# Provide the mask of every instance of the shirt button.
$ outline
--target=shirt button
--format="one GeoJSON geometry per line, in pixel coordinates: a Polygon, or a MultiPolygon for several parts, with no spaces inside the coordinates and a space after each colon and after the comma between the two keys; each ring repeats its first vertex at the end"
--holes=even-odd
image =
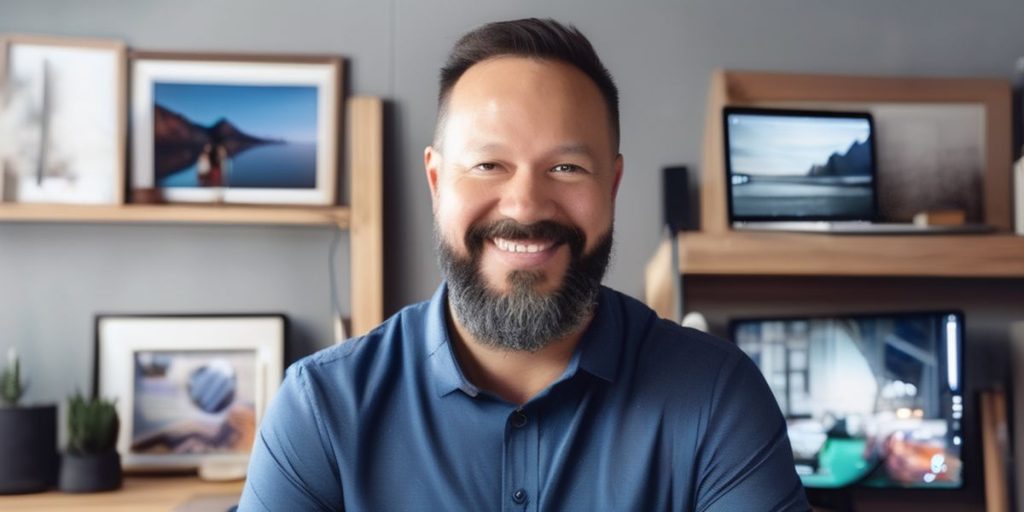
{"type": "Polygon", "coordinates": [[[525,502],[527,497],[526,491],[522,489],[519,489],[513,492],[512,497],[513,501],[517,504],[521,504],[525,502]]]}
{"type": "Polygon", "coordinates": [[[519,410],[518,410],[513,413],[511,420],[511,425],[515,428],[520,428],[524,427],[527,423],[527,417],[525,413],[519,410]]]}

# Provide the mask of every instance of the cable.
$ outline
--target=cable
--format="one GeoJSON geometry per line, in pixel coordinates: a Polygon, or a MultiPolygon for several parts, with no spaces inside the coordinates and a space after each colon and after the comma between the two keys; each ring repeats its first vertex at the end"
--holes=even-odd
{"type": "Polygon", "coordinates": [[[330,297],[332,313],[332,320],[335,340],[335,344],[339,344],[346,340],[348,336],[345,330],[339,299],[338,282],[337,256],[340,247],[342,230],[341,226],[336,225],[334,237],[330,246],[329,254],[328,267],[330,286],[330,297]]]}

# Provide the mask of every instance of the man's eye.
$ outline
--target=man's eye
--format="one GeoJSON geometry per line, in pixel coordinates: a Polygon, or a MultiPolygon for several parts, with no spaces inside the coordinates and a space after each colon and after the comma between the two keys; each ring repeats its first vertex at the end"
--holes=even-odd
{"type": "Polygon", "coordinates": [[[573,164],[559,164],[550,169],[554,172],[559,173],[571,173],[580,171],[582,169],[578,166],[573,164]]]}
{"type": "Polygon", "coordinates": [[[475,169],[476,169],[484,171],[491,171],[496,169],[497,165],[493,163],[487,162],[479,164],[475,165],[475,169]]]}

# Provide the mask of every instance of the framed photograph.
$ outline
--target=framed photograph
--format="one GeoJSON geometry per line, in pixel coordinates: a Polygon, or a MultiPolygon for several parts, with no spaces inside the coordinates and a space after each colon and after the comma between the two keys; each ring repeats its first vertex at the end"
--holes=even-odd
{"type": "Polygon", "coordinates": [[[981,103],[927,103],[907,104],[893,103],[872,105],[872,109],[879,126],[880,137],[878,148],[879,184],[879,217],[890,221],[910,222],[916,213],[938,210],[962,210],[968,222],[984,223],[984,175],[986,167],[986,116],[985,105],[981,103]]]}
{"type": "Polygon", "coordinates": [[[268,315],[223,316],[101,315],[96,318],[96,340],[94,393],[102,398],[115,399],[121,423],[118,446],[124,468],[130,470],[192,470],[207,462],[245,463],[249,456],[261,416],[283,378],[283,349],[287,319],[281,314],[268,315]]]}
{"type": "Polygon", "coordinates": [[[131,102],[132,171],[133,189],[156,189],[163,200],[174,202],[224,202],[233,203],[335,205],[340,132],[342,67],[340,57],[277,57],[191,55],[145,52],[131,54],[132,91],[131,102]]]}
{"type": "Polygon", "coordinates": [[[121,204],[124,197],[126,122],[126,50],[122,41],[12,35],[0,37],[0,177],[3,201],[34,203],[121,204]]]}

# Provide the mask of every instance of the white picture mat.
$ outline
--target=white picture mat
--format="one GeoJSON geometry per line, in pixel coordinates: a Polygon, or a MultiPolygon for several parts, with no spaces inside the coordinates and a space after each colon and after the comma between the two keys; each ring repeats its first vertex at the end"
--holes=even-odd
{"type": "Polygon", "coordinates": [[[277,391],[283,378],[283,357],[284,321],[282,317],[271,316],[264,317],[102,317],[98,324],[98,391],[100,398],[115,399],[121,424],[117,446],[126,469],[195,468],[202,461],[212,459],[229,461],[248,459],[236,454],[187,454],[145,455],[132,453],[130,449],[133,421],[135,353],[141,351],[202,351],[251,350],[256,352],[256,393],[255,406],[257,428],[269,402],[277,391]]]}
{"type": "Polygon", "coordinates": [[[224,62],[180,60],[138,59],[132,63],[132,175],[134,188],[154,188],[153,88],[155,83],[164,82],[219,85],[317,86],[317,116],[316,189],[308,190],[237,188],[214,189],[162,188],[163,197],[169,201],[192,202],[217,202],[276,204],[306,204],[329,205],[334,204],[337,169],[338,107],[336,91],[338,87],[336,67],[326,64],[224,62]]]}
{"type": "Polygon", "coordinates": [[[125,57],[123,46],[115,42],[108,48],[24,42],[14,40],[7,43],[6,76],[9,97],[0,103],[0,158],[8,163],[4,175],[6,198],[18,202],[116,204],[120,202],[123,167],[122,143],[125,138],[122,101],[124,90],[122,70],[125,57]],[[46,170],[41,181],[36,180],[42,141],[42,124],[39,117],[43,114],[44,62],[47,70],[47,149],[43,165],[46,170]]]}

